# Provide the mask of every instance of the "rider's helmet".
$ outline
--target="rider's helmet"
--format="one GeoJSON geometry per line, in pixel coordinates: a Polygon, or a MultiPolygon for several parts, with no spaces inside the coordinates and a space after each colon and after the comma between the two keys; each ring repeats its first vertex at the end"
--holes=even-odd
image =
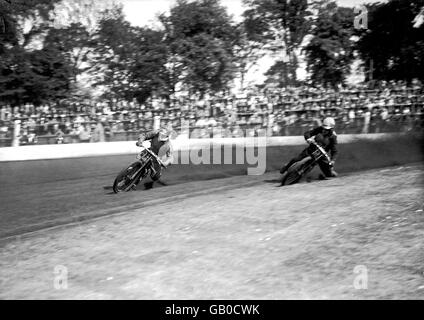
{"type": "Polygon", "coordinates": [[[165,128],[164,130],[163,128],[159,130],[158,137],[159,141],[165,141],[169,140],[169,133],[165,128]]]}
{"type": "Polygon", "coordinates": [[[335,119],[331,117],[326,117],[323,121],[323,128],[328,130],[333,129],[334,129],[335,125],[335,119]]]}

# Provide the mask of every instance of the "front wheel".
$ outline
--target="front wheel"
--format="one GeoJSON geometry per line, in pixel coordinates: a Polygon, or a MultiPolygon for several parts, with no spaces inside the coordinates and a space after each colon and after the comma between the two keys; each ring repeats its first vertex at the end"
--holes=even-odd
{"type": "Polygon", "coordinates": [[[113,184],[113,191],[116,193],[127,191],[136,183],[139,178],[141,174],[139,171],[143,165],[139,162],[135,162],[120,172],[116,178],[113,184]]]}
{"type": "Polygon", "coordinates": [[[291,166],[288,169],[285,175],[282,180],[281,185],[289,185],[297,183],[305,174],[311,170],[313,166],[312,164],[313,160],[309,157],[295,163],[291,166]]]}

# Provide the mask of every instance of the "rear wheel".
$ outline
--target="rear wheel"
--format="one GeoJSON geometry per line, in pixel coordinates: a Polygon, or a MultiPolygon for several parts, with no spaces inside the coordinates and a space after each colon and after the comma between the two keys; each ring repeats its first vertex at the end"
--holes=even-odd
{"type": "Polygon", "coordinates": [[[122,192],[130,190],[132,186],[136,183],[140,176],[140,173],[136,174],[140,169],[142,165],[140,162],[135,162],[120,172],[116,178],[113,185],[113,190],[115,193],[122,192]]]}

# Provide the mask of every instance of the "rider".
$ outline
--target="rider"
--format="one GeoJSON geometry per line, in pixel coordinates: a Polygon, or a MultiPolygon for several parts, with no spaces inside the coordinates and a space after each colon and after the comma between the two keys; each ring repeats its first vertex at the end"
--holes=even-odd
{"type": "MultiPolygon", "coordinates": [[[[305,131],[304,137],[306,141],[310,144],[315,138],[315,142],[324,148],[325,151],[329,152],[331,158],[331,162],[329,163],[323,159],[318,161],[319,166],[325,177],[336,177],[337,174],[333,167],[338,153],[337,146],[337,136],[334,130],[335,125],[335,121],[333,117],[328,117],[323,120],[323,125],[306,132],[305,131]]],[[[301,160],[310,155],[310,153],[315,149],[310,145],[305,149],[296,157],[291,160],[291,161],[281,168],[280,173],[284,174],[292,164],[301,160]]]]}
{"type": "MultiPolygon", "coordinates": [[[[145,133],[141,133],[136,144],[138,146],[142,146],[143,141],[149,140],[151,141],[151,145],[150,149],[157,155],[162,162],[165,167],[167,167],[172,164],[173,160],[173,151],[172,146],[170,142],[168,129],[161,128],[161,129],[152,131],[145,133]]],[[[153,161],[153,171],[151,175],[152,181],[145,183],[145,189],[152,189],[154,181],[158,181],[162,174],[161,165],[157,161],[153,161]]]]}

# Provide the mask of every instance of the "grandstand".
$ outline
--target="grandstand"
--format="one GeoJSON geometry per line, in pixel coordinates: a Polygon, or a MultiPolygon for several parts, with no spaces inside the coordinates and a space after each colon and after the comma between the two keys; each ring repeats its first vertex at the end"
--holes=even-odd
{"type": "Polygon", "coordinates": [[[244,137],[248,128],[256,135],[279,136],[302,135],[304,131],[319,124],[323,117],[331,116],[337,119],[336,132],[341,133],[365,133],[404,132],[423,129],[424,93],[421,85],[407,86],[400,83],[387,84],[383,83],[380,88],[371,90],[361,87],[356,87],[337,91],[329,89],[301,87],[288,89],[252,91],[237,95],[221,95],[203,99],[183,96],[169,100],[157,98],[149,99],[143,104],[132,101],[98,101],[64,102],[36,106],[29,104],[18,106],[0,105],[0,146],[89,142],[118,141],[126,141],[135,140],[140,131],[148,131],[161,126],[192,138],[229,137],[244,137]]]}

